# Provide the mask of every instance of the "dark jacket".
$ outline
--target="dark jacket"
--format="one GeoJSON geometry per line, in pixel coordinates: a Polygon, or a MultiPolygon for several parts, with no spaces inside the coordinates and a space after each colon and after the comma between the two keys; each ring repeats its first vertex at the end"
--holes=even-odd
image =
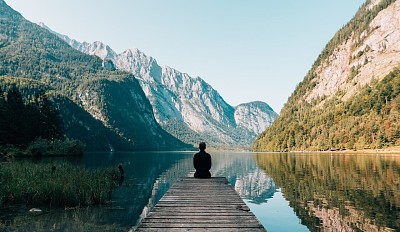
{"type": "Polygon", "coordinates": [[[212,162],[211,159],[211,155],[204,151],[199,151],[201,152],[196,153],[193,158],[193,164],[196,171],[194,175],[195,178],[209,178],[211,177],[211,173],[209,171],[211,167],[212,162]]]}

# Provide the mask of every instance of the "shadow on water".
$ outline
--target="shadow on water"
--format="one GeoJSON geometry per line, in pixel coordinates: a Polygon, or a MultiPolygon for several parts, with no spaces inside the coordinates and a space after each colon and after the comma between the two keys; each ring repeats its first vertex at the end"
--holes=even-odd
{"type": "Polygon", "coordinates": [[[276,184],[281,187],[281,191],[303,224],[307,226],[310,231],[400,231],[400,156],[386,155],[368,155],[362,154],[358,155],[332,154],[257,154],[255,158],[258,166],[265,171],[267,175],[271,176],[276,184]]]}

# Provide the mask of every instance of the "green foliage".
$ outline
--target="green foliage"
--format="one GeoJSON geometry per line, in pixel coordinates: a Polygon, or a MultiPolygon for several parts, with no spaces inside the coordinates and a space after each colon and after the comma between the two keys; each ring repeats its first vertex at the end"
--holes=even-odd
{"type": "Polygon", "coordinates": [[[33,85],[26,85],[30,88],[25,90],[26,94],[31,94],[24,99],[21,93],[15,84],[20,82],[8,82],[7,78],[0,78],[0,154],[6,157],[17,155],[43,155],[47,156],[52,155],[82,155],[84,145],[80,142],[75,140],[71,140],[63,138],[63,124],[60,117],[59,112],[55,107],[53,103],[48,97],[46,92],[40,89],[33,89],[33,85]],[[7,93],[3,92],[1,89],[1,83],[9,83],[3,87],[8,89],[7,93]]]}
{"type": "MultiPolygon", "coordinates": [[[[145,96],[137,80],[130,74],[125,72],[104,69],[100,58],[82,53],[74,49],[55,35],[43,28],[24,19],[21,15],[10,8],[4,2],[0,2],[0,77],[5,77],[5,81],[0,81],[0,87],[7,90],[7,83],[15,81],[23,96],[29,100],[35,91],[29,84],[45,86],[49,89],[43,89],[47,94],[50,90],[53,94],[53,100],[59,108],[64,127],[60,134],[70,138],[80,140],[86,144],[86,150],[164,150],[181,149],[188,146],[164,131],[155,121],[151,106],[145,96]],[[64,106],[69,108],[60,108],[64,106]]],[[[41,99],[41,109],[46,110],[49,102],[45,99],[41,99]]],[[[56,120],[54,112],[48,111],[46,117],[56,120]]],[[[56,128],[46,127],[48,135],[54,133],[56,128]]],[[[24,122],[16,122],[16,126],[22,126],[24,122]]]]}
{"type": "Polygon", "coordinates": [[[27,149],[30,155],[37,156],[78,156],[83,154],[84,145],[80,141],[67,139],[63,140],[58,139],[56,140],[49,140],[38,138],[30,144],[27,149]]]}
{"type": "MultiPolygon", "coordinates": [[[[364,31],[373,30],[369,25],[379,12],[392,4],[395,0],[384,0],[369,10],[365,7],[370,1],[366,2],[355,15],[353,19],[340,30],[326,46],[303,81],[297,87],[284,106],[278,119],[263,133],[257,139],[253,146],[253,150],[260,151],[320,150],[355,149],[381,148],[389,146],[400,145],[399,137],[400,129],[400,119],[398,107],[399,96],[397,91],[391,91],[398,88],[398,71],[391,73],[381,84],[373,83],[345,102],[339,100],[343,93],[339,93],[328,101],[323,97],[318,98],[309,103],[304,100],[304,96],[317,85],[314,79],[318,76],[315,71],[319,65],[334,53],[336,48],[351,38],[362,39],[361,35],[364,31]],[[325,100],[323,107],[320,103],[325,100]]],[[[358,67],[354,67],[347,81],[351,82],[358,72],[358,67]]]]}
{"type": "Polygon", "coordinates": [[[44,204],[56,206],[81,206],[104,203],[110,199],[111,190],[115,183],[113,177],[117,175],[116,170],[86,170],[75,165],[64,163],[44,164],[46,163],[36,164],[20,161],[22,162],[0,163],[0,205],[7,203],[15,203],[44,204]]]}
{"type": "Polygon", "coordinates": [[[276,184],[281,187],[282,192],[304,225],[313,231],[319,231],[321,224],[319,212],[330,210],[337,210],[341,213],[336,218],[341,221],[343,225],[348,225],[353,231],[368,231],[373,230],[368,224],[372,224],[384,231],[383,227],[387,227],[395,231],[400,231],[400,161],[398,157],[381,157],[365,155],[341,155],[333,156],[329,154],[290,154],[280,153],[278,154],[266,154],[256,155],[256,161],[258,166],[265,171],[267,175],[271,176],[276,184]],[[368,225],[363,227],[364,222],[368,225]]]}
{"type": "Polygon", "coordinates": [[[100,109],[95,113],[99,113],[107,118],[107,126],[116,134],[125,141],[129,142],[134,150],[152,150],[161,148],[168,150],[189,148],[190,147],[166,132],[157,124],[153,114],[152,108],[150,103],[143,93],[135,93],[135,91],[142,91],[137,82],[133,77],[129,77],[121,78],[117,76],[113,76],[106,78],[94,79],[85,81],[79,86],[78,90],[86,91],[88,94],[87,98],[91,100],[88,104],[93,105],[93,108],[100,109]]]}
{"type": "Polygon", "coordinates": [[[0,145],[10,144],[23,146],[26,145],[39,137],[50,140],[60,138],[62,126],[58,112],[52,105],[43,91],[37,94],[32,100],[33,101],[25,104],[21,94],[15,85],[14,85],[7,91],[6,98],[3,92],[0,92],[0,100],[2,98],[0,115],[1,121],[0,126],[0,130],[3,136],[0,137],[0,145]]]}
{"type": "Polygon", "coordinates": [[[211,146],[221,146],[223,145],[220,140],[217,139],[210,136],[207,137],[195,132],[192,130],[185,124],[182,121],[174,119],[172,119],[168,121],[163,125],[162,126],[167,132],[171,134],[177,138],[179,138],[186,143],[191,144],[197,147],[200,141],[207,141],[207,145],[210,147],[211,146]]]}
{"type": "MultiPolygon", "coordinates": [[[[369,0],[361,6],[359,10],[351,20],[337,32],[331,40],[327,44],[314,63],[311,69],[306,76],[302,82],[298,85],[286,104],[281,114],[283,114],[286,108],[291,108],[296,105],[301,101],[303,96],[310,90],[315,87],[316,84],[313,80],[317,77],[316,69],[333,54],[335,50],[338,46],[343,44],[351,38],[357,39],[356,46],[362,43],[363,36],[362,38],[361,34],[365,31],[374,30],[374,28],[369,28],[369,24],[376,16],[379,12],[386,8],[396,0],[382,0],[379,4],[370,9],[365,8],[371,1],[369,0]]],[[[349,78],[351,80],[354,76],[354,71],[349,78]]],[[[353,70],[357,72],[357,67],[353,70]]],[[[369,49],[368,47],[365,49],[369,49]]]]}
{"type": "MultiPolygon", "coordinates": [[[[358,39],[357,40],[353,47],[358,47],[358,45],[362,44],[364,37],[362,37],[362,33],[366,31],[369,32],[375,29],[369,27],[371,21],[376,17],[378,13],[385,9],[396,0],[382,0],[379,4],[375,6],[371,9],[367,9],[367,5],[372,1],[368,0],[361,6],[359,10],[351,20],[338,31],[325,47],[324,49],[318,57],[314,65],[315,68],[323,61],[333,54],[335,49],[340,45],[344,44],[348,40],[352,38],[358,39]]],[[[361,56],[363,51],[359,51],[358,57],[361,56]]]]}
{"type": "Polygon", "coordinates": [[[274,124],[259,136],[253,147],[254,150],[284,151],[295,150],[307,150],[352,149],[356,150],[361,149],[376,149],[391,146],[396,146],[400,145],[400,70],[396,70],[383,79],[382,81],[373,83],[360,90],[359,94],[353,96],[344,102],[336,98],[329,100],[321,107],[313,107],[308,104],[304,104],[300,105],[276,120],[274,124]]]}

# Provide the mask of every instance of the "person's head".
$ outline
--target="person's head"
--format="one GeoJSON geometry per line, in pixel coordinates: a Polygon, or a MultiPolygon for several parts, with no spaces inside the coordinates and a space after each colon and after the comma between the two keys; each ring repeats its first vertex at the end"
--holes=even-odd
{"type": "Polygon", "coordinates": [[[199,145],[199,149],[202,151],[204,151],[206,148],[206,143],[205,142],[201,142],[199,145]]]}

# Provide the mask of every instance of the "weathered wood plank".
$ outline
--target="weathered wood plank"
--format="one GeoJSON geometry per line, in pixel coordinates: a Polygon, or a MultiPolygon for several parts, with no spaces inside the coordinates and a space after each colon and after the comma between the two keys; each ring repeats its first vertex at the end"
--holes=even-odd
{"type": "Polygon", "coordinates": [[[254,215],[231,186],[225,178],[198,179],[192,178],[183,178],[175,184],[171,188],[141,223],[135,231],[266,231],[254,215]]]}
{"type": "Polygon", "coordinates": [[[187,231],[206,232],[212,231],[215,232],[265,232],[265,228],[139,228],[135,231],[140,232],[180,232],[187,231]]]}
{"type": "MultiPolygon", "coordinates": [[[[146,218],[143,220],[152,219],[185,219],[183,220],[190,219],[209,220],[211,217],[207,215],[163,215],[158,215],[158,214],[151,217],[146,218]]],[[[213,215],[212,217],[213,219],[224,220],[230,219],[235,220],[240,220],[240,219],[249,217],[249,219],[252,219],[254,217],[251,215],[242,215],[240,214],[236,216],[235,215],[231,215],[227,214],[229,215],[213,215]]]]}
{"type": "MultiPolygon", "coordinates": [[[[230,213],[218,212],[215,213],[211,212],[212,213],[204,212],[196,212],[192,213],[188,212],[178,212],[176,213],[170,212],[166,211],[168,212],[157,212],[157,215],[153,217],[187,217],[206,216],[211,217],[222,216],[226,216],[233,217],[238,216],[245,217],[250,216],[246,213],[240,213],[234,212],[230,213]]],[[[250,215],[252,218],[253,216],[254,215],[250,215]]]]}
{"type": "Polygon", "coordinates": [[[259,221],[253,218],[241,218],[243,217],[232,218],[228,217],[223,219],[221,218],[216,218],[210,219],[198,218],[194,219],[190,218],[179,218],[181,219],[173,218],[162,219],[158,218],[147,218],[142,221],[142,223],[169,223],[190,224],[214,224],[212,223],[219,224],[243,224],[241,223],[252,224],[257,225],[259,221]]]}
{"type": "Polygon", "coordinates": [[[139,228],[263,228],[262,225],[258,224],[245,223],[237,224],[226,224],[206,223],[197,224],[189,223],[142,223],[139,228]]]}

